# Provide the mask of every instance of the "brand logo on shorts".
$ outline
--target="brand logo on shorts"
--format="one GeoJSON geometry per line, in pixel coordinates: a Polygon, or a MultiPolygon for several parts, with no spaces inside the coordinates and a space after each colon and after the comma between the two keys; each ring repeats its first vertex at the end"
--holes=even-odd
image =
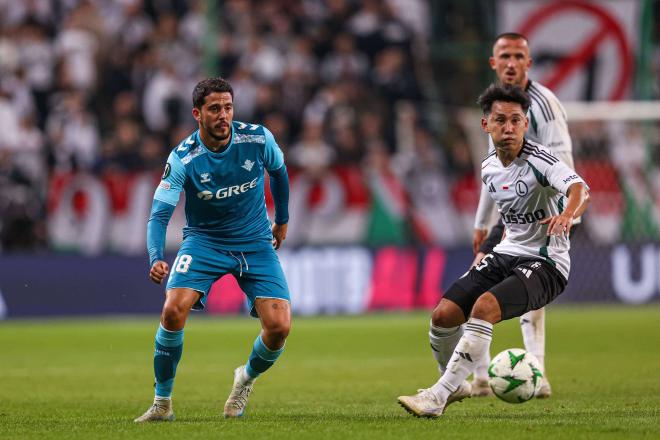
{"type": "Polygon", "coordinates": [[[526,277],[527,278],[529,279],[533,272],[532,271],[532,270],[524,268],[518,268],[526,277]]]}

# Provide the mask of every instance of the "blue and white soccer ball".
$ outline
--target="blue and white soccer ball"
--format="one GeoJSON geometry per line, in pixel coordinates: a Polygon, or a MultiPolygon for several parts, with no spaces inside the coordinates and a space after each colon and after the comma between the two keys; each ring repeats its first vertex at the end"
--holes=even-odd
{"type": "Polygon", "coordinates": [[[489,376],[489,384],[495,395],[499,398],[509,403],[522,403],[532,399],[541,386],[542,373],[539,361],[530,353],[518,348],[511,348],[503,351],[493,358],[489,366],[488,372],[489,376]]]}

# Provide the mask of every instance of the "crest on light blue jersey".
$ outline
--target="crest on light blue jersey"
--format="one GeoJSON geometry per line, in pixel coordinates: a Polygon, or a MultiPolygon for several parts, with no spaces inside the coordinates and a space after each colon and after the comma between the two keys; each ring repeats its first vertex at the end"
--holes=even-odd
{"type": "Polygon", "coordinates": [[[251,161],[248,159],[247,158],[242,166],[242,168],[246,169],[247,171],[251,171],[255,162],[251,161]]]}

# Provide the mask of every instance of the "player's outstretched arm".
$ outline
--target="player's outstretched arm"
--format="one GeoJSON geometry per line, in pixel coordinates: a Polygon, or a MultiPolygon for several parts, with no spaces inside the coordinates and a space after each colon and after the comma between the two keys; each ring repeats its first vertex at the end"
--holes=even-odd
{"type": "Polygon", "coordinates": [[[273,245],[275,249],[279,249],[287,234],[287,225],[289,218],[288,208],[289,192],[289,180],[286,166],[283,165],[276,170],[269,170],[270,182],[270,187],[275,206],[275,222],[272,227],[273,239],[273,245]]]}
{"type": "Polygon", "coordinates": [[[150,260],[150,269],[149,276],[152,281],[160,284],[169,272],[169,268],[167,264],[164,260],[164,249],[167,226],[176,206],[154,199],[152,205],[151,215],[147,224],[147,248],[150,260]]]}
{"type": "Polygon", "coordinates": [[[547,235],[568,235],[573,223],[573,219],[580,217],[585,211],[590,201],[589,193],[586,185],[581,182],[576,182],[570,186],[567,192],[568,200],[564,211],[559,215],[540,220],[540,224],[548,224],[547,235]]]}

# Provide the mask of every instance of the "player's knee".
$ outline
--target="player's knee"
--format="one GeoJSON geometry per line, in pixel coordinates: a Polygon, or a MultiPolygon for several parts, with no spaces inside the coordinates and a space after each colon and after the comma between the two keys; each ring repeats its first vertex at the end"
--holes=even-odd
{"type": "Polygon", "coordinates": [[[290,330],[290,323],[282,321],[283,322],[274,322],[268,325],[269,326],[265,329],[269,334],[273,338],[282,341],[286,340],[289,334],[290,330]]]}
{"type": "Polygon", "coordinates": [[[184,307],[178,304],[170,303],[166,303],[163,308],[162,315],[162,320],[166,329],[173,330],[177,330],[183,327],[185,321],[186,311],[184,307]]]}
{"type": "Polygon", "coordinates": [[[465,320],[462,313],[459,313],[461,309],[455,310],[459,307],[451,307],[442,302],[433,310],[432,317],[433,326],[445,328],[451,328],[462,324],[465,320]]]}
{"type": "Polygon", "coordinates": [[[492,293],[486,292],[478,298],[473,307],[471,315],[474,318],[485,320],[493,324],[501,320],[501,312],[498,300],[496,298],[492,293]]]}

